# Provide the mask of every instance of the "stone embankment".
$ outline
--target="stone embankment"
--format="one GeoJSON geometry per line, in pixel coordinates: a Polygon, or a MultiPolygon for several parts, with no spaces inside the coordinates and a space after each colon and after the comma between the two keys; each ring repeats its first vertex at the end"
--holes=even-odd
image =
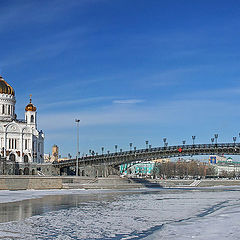
{"type": "Polygon", "coordinates": [[[49,189],[121,189],[144,188],[152,188],[156,187],[161,188],[188,188],[201,187],[224,186],[240,186],[240,180],[158,180],[135,178],[130,179],[126,178],[121,178],[117,176],[110,176],[106,178],[100,178],[78,177],[71,176],[63,177],[61,176],[57,177],[35,176],[0,176],[0,190],[19,190],[34,189],[38,190],[49,189]]]}

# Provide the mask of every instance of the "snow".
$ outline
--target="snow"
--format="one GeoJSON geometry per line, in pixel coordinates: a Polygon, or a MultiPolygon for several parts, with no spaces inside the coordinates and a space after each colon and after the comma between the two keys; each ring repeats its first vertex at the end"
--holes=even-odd
{"type": "MultiPolygon", "coordinates": [[[[93,190],[89,191],[80,190],[36,191],[20,191],[14,192],[0,191],[0,202],[6,202],[7,200],[18,201],[22,199],[34,199],[44,196],[54,196],[50,199],[62,202],[62,196],[64,196],[64,208],[56,210],[49,209],[49,211],[20,220],[2,223],[0,225],[0,238],[9,239],[106,239],[144,239],[148,240],[157,239],[165,239],[169,240],[176,239],[239,239],[238,232],[239,225],[238,220],[240,216],[240,199],[239,190],[235,188],[231,190],[223,188],[222,190],[217,189],[195,190],[158,190],[150,191],[146,190],[126,192],[128,191],[97,191],[93,190]],[[85,202],[81,200],[87,195],[94,195],[95,197],[85,202]]],[[[50,202],[45,202],[46,206],[49,206],[50,202]]]]}

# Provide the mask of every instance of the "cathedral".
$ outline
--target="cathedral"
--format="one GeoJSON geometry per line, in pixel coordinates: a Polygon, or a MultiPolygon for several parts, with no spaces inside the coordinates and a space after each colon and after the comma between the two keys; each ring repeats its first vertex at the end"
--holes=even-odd
{"type": "Polygon", "coordinates": [[[1,158],[5,158],[11,161],[21,163],[43,163],[44,159],[44,135],[42,131],[38,131],[37,126],[37,116],[36,107],[33,105],[31,95],[29,104],[25,108],[25,119],[17,119],[17,115],[15,113],[15,106],[16,102],[14,89],[0,76],[0,150],[1,158]]]}

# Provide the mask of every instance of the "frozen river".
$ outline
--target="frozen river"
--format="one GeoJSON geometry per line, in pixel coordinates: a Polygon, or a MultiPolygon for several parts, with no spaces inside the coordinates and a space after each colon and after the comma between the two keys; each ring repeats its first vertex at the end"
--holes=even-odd
{"type": "Polygon", "coordinates": [[[82,190],[64,191],[17,191],[13,192],[5,191],[0,191],[0,239],[27,239],[31,240],[38,239],[128,239],[164,239],[168,240],[177,239],[239,239],[240,199],[240,188],[213,188],[211,189],[172,189],[121,191],[87,191],[82,190]]]}

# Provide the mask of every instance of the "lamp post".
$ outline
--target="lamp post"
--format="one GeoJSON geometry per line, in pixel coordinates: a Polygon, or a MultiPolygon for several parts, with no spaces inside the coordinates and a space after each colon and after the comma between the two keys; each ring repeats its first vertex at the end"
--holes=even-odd
{"type": "Polygon", "coordinates": [[[132,147],[133,143],[129,143],[130,149],[130,151],[132,151],[132,147]]]}
{"type": "Polygon", "coordinates": [[[101,148],[102,152],[102,156],[104,153],[104,147],[101,148]]]}
{"type": "Polygon", "coordinates": [[[184,140],[182,142],[184,147],[185,143],[186,145],[186,140],[184,140]]]}
{"type": "Polygon", "coordinates": [[[215,142],[217,145],[218,134],[214,134],[215,142]]]}
{"type": "Polygon", "coordinates": [[[235,145],[237,137],[233,137],[233,139],[234,145],[235,145]]]}
{"type": "Polygon", "coordinates": [[[136,152],[136,147],[134,147],[134,152],[136,152]]]}
{"type": "Polygon", "coordinates": [[[193,146],[196,138],[196,136],[192,136],[193,144],[193,146]]]}
{"type": "Polygon", "coordinates": [[[166,144],[167,138],[163,138],[164,146],[165,148],[166,146],[166,144]]]}
{"type": "Polygon", "coordinates": [[[115,145],[115,153],[117,153],[117,147],[119,146],[115,145]]]}
{"type": "Polygon", "coordinates": [[[146,149],[148,149],[148,147],[149,141],[145,141],[146,145],[146,149]]]}
{"type": "Polygon", "coordinates": [[[214,138],[211,138],[212,145],[214,142],[214,138]]]}
{"type": "Polygon", "coordinates": [[[80,120],[79,119],[75,119],[75,121],[77,125],[77,148],[76,163],[76,176],[78,176],[78,171],[79,165],[78,167],[79,163],[78,165],[79,151],[79,124],[80,120]]]}

